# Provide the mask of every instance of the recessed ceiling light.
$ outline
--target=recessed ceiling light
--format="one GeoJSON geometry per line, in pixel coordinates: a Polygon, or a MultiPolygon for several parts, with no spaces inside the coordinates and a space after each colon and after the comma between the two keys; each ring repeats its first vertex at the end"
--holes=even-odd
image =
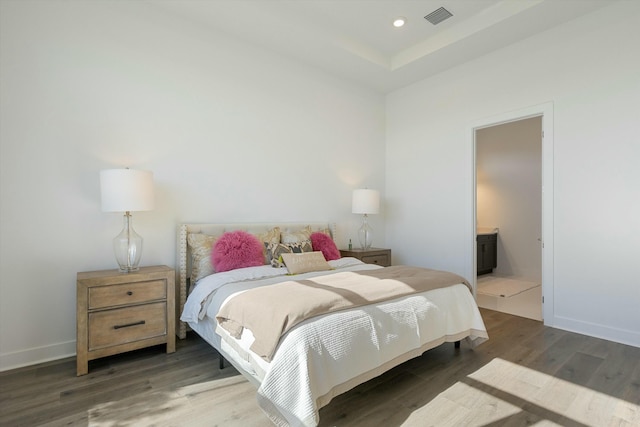
{"type": "Polygon", "coordinates": [[[399,28],[405,25],[406,21],[406,18],[404,17],[398,17],[394,19],[393,24],[394,27],[399,28]]]}

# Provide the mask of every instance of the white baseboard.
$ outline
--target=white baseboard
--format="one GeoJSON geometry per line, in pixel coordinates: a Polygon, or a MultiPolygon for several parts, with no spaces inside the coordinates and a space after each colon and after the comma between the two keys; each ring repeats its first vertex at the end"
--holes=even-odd
{"type": "Polygon", "coordinates": [[[41,363],[73,356],[76,354],[76,340],[40,347],[33,348],[16,352],[0,354],[0,372],[41,363]]]}
{"type": "Polygon", "coordinates": [[[577,333],[607,340],[640,348],[640,331],[635,331],[611,327],[593,323],[581,321],[569,318],[558,316],[554,316],[553,327],[577,333]]]}

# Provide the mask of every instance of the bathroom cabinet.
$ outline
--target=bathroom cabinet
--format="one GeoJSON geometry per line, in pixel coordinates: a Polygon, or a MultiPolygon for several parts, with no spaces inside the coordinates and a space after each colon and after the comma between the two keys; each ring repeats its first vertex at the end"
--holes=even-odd
{"type": "Polygon", "coordinates": [[[497,233],[492,233],[490,234],[481,234],[477,235],[477,275],[490,274],[497,265],[497,233]]]}

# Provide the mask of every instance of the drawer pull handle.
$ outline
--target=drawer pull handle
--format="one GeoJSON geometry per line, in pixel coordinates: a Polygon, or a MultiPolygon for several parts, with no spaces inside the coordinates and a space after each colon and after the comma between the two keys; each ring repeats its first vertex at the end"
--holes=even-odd
{"type": "Polygon", "coordinates": [[[133,296],[133,292],[131,291],[127,291],[127,295],[131,296],[132,294],[133,296]]]}
{"type": "Polygon", "coordinates": [[[140,321],[128,324],[121,325],[117,325],[113,326],[113,329],[118,329],[123,328],[140,325],[144,325],[145,324],[145,320],[142,320],[140,321]]]}

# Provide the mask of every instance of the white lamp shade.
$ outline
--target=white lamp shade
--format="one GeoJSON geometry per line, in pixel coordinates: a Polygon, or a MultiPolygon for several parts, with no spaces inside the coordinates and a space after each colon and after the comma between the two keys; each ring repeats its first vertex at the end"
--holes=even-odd
{"type": "Polygon", "coordinates": [[[109,169],[100,172],[100,178],[102,209],[103,212],[114,212],[143,211],[152,210],[154,206],[153,173],[149,171],[145,171],[128,169],[109,169]]]}
{"type": "Polygon", "coordinates": [[[379,214],[380,198],[379,191],[368,189],[357,189],[353,190],[352,203],[352,213],[357,214],[379,214]]]}

